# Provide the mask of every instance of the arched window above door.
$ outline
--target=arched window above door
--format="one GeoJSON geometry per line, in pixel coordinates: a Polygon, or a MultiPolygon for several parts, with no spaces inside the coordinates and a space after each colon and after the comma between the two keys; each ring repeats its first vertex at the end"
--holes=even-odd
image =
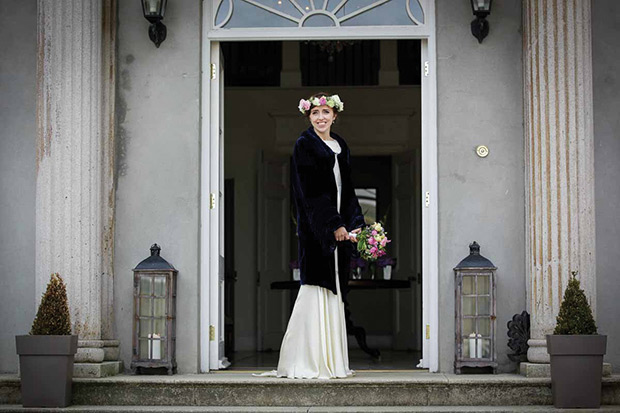
{"type": "Polygon", "coordinates": [[[212,16],[212,30],[222,30],[268,28],[326,28],[380,26],[420,27],[425,26],[425,4],[427,0],[220,0],[215,3],[212,16]]]}

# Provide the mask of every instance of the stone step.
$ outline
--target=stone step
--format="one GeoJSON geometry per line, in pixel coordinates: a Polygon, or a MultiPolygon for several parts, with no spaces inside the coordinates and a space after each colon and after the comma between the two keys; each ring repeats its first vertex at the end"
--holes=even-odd
{"type": "MultiPolygon", "coordinates": [[[[518,375],[457,375],[411,372],[359,372],[355,377],[338,380],[294,380],[252,376],[248,373],[227,372],[198,375],[150,376],[122,375],[97,379],[74,378],[73,403],[79,406],[303,406],[311,407],[334,406],[550,406],[552,402],[550,378],[528,378],[518,375]]],[[[1,376],[0,381],[0,404],[19,404],[21,399],[19,379],[15,376],[1,376]]],[[[603,378],[603,405],[620,405],[620,375],[603,378]]]]}
{"type": "Polygon", "coordinates": [[[290,406],[280,407],[248,406],[159,406],[155,407],[151,406],[73,406],[65,408],[47,408],[43,409],[27,408],[17,405],[0,405],[0,413],[23,412],[45,412],[50,413],[73,412],[96,413],[134,413],[149,412],[178,413],[214,412],[225,413],[247,412],[266,413],[292,413],[365,412],[399,413],[410,412],[437,412],[446,413],[477,412],[500,413],[534,413],[555,411],[566,413],[592,413],[596,412],[613,413],[620,412],[620,406],[603,406],[599,409],[556,409],[550,406],[400,406],[396,407],[384,406],[378,407],[358,406],[294,407],[290,406]]]}

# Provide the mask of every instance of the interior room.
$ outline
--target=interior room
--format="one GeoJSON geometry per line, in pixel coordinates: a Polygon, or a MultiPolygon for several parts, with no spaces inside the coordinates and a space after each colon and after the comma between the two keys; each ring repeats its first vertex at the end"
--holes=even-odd
{"type": "Polygon", "coordinates": [[[352,177],[367,223],[382,221],[391,240],[386,259],[370,265],[362,260],[353,260],[347,298],[350,367],[354,370],[384,370],[415,369],[421,357],[422,326],[421,277],[421,164],[420,153],[421,131],[420,42],[416,40],[353,40],[309,42],[223,42],[222,46],[224,67],[225,257],[226,266],[225,317],[226,355],[232,364],[230,370],[273,369],[277,366],[279,348],[296,295],[298,282],[295,214],[290,185],[290,169],[292,150],[297,137],[310,124],[297,108],[298,101],[320,91],[339,95],[346,106],[331,130],[344,138],[351,149],[352,177]]]}

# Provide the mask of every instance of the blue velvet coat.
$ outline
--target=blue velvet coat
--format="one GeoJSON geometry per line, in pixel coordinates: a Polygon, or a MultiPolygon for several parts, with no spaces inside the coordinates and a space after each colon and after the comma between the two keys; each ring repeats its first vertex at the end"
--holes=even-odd
{"type": "Polygon", "coordinates": [[[297,140],[294,148],[292,166],[292,187],[297,210],[297,227],[299,246],[299,260],[301,284],[314,285],[326,288],[336,294],[334,249],[338,246],[339,278],[342,292],[346,292],[346,288],[354,244],[350,241],[337,242],[333,232],[343,225],[349,232],[364,225],[364,218],[351,180],[350,151],[344,140],[332,131],[331,137],[339,142],[341,149],[338,159],[341,174],[342,188],[340,214],[337,209],[337,188],[333,171],[335,160],[334,152],[321,140],[311,125],[297,140]]]}

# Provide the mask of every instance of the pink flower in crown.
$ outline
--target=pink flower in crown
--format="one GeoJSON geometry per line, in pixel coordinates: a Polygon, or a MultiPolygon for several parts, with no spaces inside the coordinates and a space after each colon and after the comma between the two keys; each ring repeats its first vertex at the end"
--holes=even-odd
{"type": "Polygon", "coordinates": [[[378,250],[376,247],[372,247],[370,250],[370,253],[374,255],[378,250]]]}
{"type": "Polygon", "coordinates": [[[301,99],[298,106],[299,110],[303,113],[308,110],[310,109],[311,105],[309,101],[307,100],[301,99]]]}
{"type": "Polygon", "coordinates": [[[372,245],[376,245],[377,243],[377,242],[374,237],[370,237],[368,241],[369,244],[372,245]]]}
{"type": "Polygon", "coordinates": [[[384,246],[386,245],[388,241],[387,238],[383,238],[380,243],[382,247],[386,247],[384,246]]]}
{"type": "Polygon", "coordinates": [[[375,230],[373,230],[372,233],[373,237],[375,235],[378,235],[377,231],[375,230]]]}
{"type": "Polygon", "coordinates": [[[319,100],[320,105],[325,105],[327,104],[327,100],[325,96],[322,96],[319,100]]]}

